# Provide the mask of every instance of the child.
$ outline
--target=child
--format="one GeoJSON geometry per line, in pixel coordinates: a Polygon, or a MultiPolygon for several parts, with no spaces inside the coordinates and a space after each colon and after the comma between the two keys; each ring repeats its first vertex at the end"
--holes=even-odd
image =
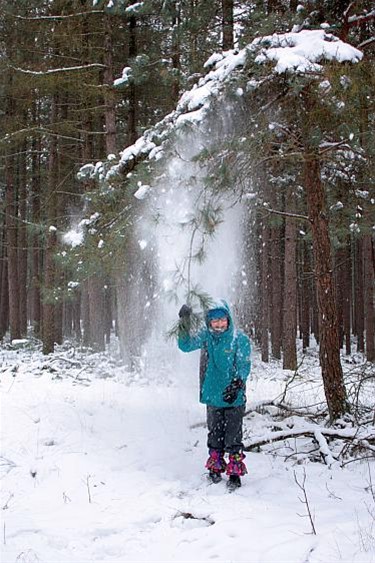
{"type": "Polygon", "coordinates": [[[178,347],[184,352],[190,352],[201,348],[200,373],[200,401],[207,405],[207,416],[209,457],[206,464],[211,481],[216,484],[222,480],[221,474],[225,472],[230,477],[227,486],[231,490],[241,486],[241,476],[247,473],[244,461],[242,438],[242,427],[246,398],[245,388],[251,365],[251,347],[249,338],[242,332],[235,329],[229,307],[225,300],[220,300],[205,313],[206,327],[193,335],[190,330],[190,316],[192,311],[189,306],[183,305],[179,312],[180,321],[179,326],[178,347]],[[229,455],[228,465],[224,458],[226,451],[229,455]]]}

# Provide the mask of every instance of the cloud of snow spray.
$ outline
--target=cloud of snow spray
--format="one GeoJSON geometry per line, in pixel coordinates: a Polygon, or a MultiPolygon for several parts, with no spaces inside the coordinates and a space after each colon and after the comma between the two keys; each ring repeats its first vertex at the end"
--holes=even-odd
{"type": "MultiPolygon", "coordinates": [[[[189,256],[196,253],[201,242],[201,234],[198,230],[192,244],[192,229],[190,223],[196,212],[196,208],[202,205],[205,195],[204,178],[207,172],[202,164],[193,159],[203,148],[208,148],[213,141],[196,128],[193,132],[181,132],[175,146],[175,155],[169,159],[164,172],[154,184],[150,201],[153,210],[160,218],[157,224],[149,227],[154,231],[157,266],[157,311],[153,320],[152,337],[143,345],[142,364],[147,370],[147,377],[164,370],[169,377],[179,377],[179,364],[183,361],[185,371],[187,361],[197,362],[196,356],[190,359],[178,352],[175,338],[167,339],[166,335],[178,318],[178,310],[186,300],[189,256]],[[179,284],[177,280],[180,274],[185,280],[179,284]]],[[[220,200],[223,210],[221,224],[216,227],[214,235],[206,237],[204,245],[205,257],[202,263],[191,259],[191,287],[198,286],[200,290],[214,298],[221,297],[226,299],[233,308],[239,297],[239,280],[241,273],[242,229],[243,207],[239,204],[233,206],[233,199],[223,194],[220,200]]],[[[140,238],[147,240],[147,233],[143,232],[140,238]]],[[[145,221],[140,228],[145,230],[145,221]]]]}

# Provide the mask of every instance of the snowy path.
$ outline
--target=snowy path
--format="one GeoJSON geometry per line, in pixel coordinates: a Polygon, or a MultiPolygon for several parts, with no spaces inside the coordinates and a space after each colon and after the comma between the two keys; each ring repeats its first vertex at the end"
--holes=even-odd
{"type": "Polygon", "coordinates": [[[344,470],[337,468],[330,470],[319,464],[306,464],[306,486],[318,535],[314,537],[294,479],[294,471],[302,478],[303,467],[262,454],[248,454],[247,461],[249,472],[242,489],[231,495],[226,492],[225,484],[213,485],[207,483],[204,469],[206,436],[204,426],[191,427],[204,419],[204,409],[196,402],[194,390],[165,383],[144,385],[133,383],[128,386],[120,376],[109,379],[93,379],[90,384],[78,383],[72,378],[54,379],[50,373],[38,371],[26,363],[15,378],[8,367],[1,375],[2,471],[1,505],[2,511],[1,547],[3,563],[25,562],[66,563],[155,561],[198,562],[334,562],[338,561],[375,562],[374,519],[370,515],[375,503],[368,491],[368,467],[353,464],[344,470]]]}

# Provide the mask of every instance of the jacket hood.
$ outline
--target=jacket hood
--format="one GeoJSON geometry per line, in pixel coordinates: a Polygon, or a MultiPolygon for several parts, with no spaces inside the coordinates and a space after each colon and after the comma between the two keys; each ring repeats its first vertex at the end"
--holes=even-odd
{"type": "Polygon", "coordinates": [[[223,299],[216,299],[206,311],[205,314],[205,320],[207,328],[209,328],[209,323],[208,316],[210,312],[214,311],[221,310],[225,311],[225,313],[229,320],[229,326],[227,331],[225,331],[225,334],[228,334],[228,331],[232,333],[234,328],[233,323],[232,314],[229,306],[227,302],[223,299]]]}

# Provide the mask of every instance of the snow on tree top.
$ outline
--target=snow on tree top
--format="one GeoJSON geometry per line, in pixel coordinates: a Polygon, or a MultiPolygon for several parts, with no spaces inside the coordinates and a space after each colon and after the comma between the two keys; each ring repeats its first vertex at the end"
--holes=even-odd
{"type": "Polygon", "coordinates": [[[302,72],[321,71],[321,66],[318,62],[324,60],[343,62],[351,62],[355,63],[361,60],[363,56],[362,52],[332,35],[328,34],[323,30],[304,30],[297,33],[276,34],[260,38],[255,39],[251,45],[251,49],[259,47],[263,47],[260,53],[255,60],[258,63],[264,63],[268,61],[275,61],[276,65],[274,69],[276,73],[280,73],[288,71],[302,72]]]}
{"type": "MultiPolygon", "coordinates": [[[[164,143],[172,131],[177,130],[184,125],[189,124],[193,125],[202,121],[206,113],[210,109],[212,100],[220,95],[225,84],[237,69],[244,66],[250,54],[255,57],[255,62],[261,64],[274,62],[273,72],[277,74],[284,72],[301,73],[312,72],[318,72],[323,68],[320,64],[323,60],[355,63],[361,60],[363,56],[362,52],[321,29],[270,35],[256,39],[240,51],[233,50],[214,54],[209,58],[204,66],[211,69],[193,88],[182,95],[175,110],[168,115],[151,129],[147,130],[136,142],[121,153],[121,158],[119,163],[109,168],[105,175],[105,180],[109,182],[117,176],[128,172],[127,164],[141,157],[148,159],[160,159],[163,155],[164,143]]],[[[81,176],[88,173],[92,178],[93,172],[92,168],[81,170],[81,176]]],[[[101,168],[93,174],[100,180],[104,178],[99,174],[101,168]]],[[[257,82],[253,80],[253,87],[257,88],[257,82]]]]}

